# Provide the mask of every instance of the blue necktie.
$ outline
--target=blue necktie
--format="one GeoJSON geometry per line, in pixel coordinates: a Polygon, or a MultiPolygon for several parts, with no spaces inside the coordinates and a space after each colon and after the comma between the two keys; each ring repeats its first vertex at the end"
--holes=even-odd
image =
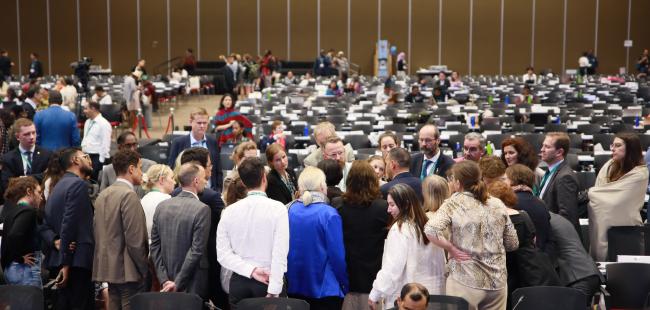
{"type": "Polygon", "coordinates": [[[423,168],[421,172],[421,177],[420,175],[421,180],[425,179],[426,178],[428,174],[427,172],[430,165],[434,163],[433,161],[425,159],[423,168]]]}

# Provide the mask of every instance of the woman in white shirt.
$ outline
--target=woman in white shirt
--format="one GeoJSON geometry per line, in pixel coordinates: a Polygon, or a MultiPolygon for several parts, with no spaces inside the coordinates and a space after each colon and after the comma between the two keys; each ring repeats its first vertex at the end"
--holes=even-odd
{"type": "Polygon", "coordinates": [[[173,190],[175,185],[174,174],[172,170],[168,165],[156,164],[151,166],[143,177],[143,188],[149,192],[140,200],[145,213],[147,233],[150,239],[151,237],[151,230],[155,211],[160,202],[171,198],[171,193],[173,190]]]}
{"type": "Polygon", "coordinates": [[[444,268],[445,264],[444,255],[440,248],[430,244],[424,232],[424,226],[427,222],[427,218],[413,189],[406,184],[397,184],[390,189],[387,196],[388,210],[394,220],[385,242],[381,269],[373,283],[368,302],[370,309],[380,309],[376,303],[384,300],[383,309],[392,308],[395,301],[399,295],[401,287],[408,283],[416,282],[424,285],[431,294],[437,295],[444,294],[444,268]]]}
{"type": "Polygon", "coordinates": [[[580,56],[578,60],[579,66],[579,74],[582,76],[588,75],[588,71],[591,65],[587,56],[588,56],[588,52],[584,52],[581,57],[580,56]]]}
{"type": "Polygon", "coordinates": [[[526,70],[526,74],[523,75],[522,79],[525,84],[536,84],[537,82],[537,78],[533,67],[527,67],[526,70]]]}

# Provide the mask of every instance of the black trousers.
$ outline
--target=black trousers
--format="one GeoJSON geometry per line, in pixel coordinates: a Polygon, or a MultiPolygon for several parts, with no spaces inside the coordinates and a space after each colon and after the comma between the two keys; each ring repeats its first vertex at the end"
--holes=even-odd
{"type": "MultiPolygon", "coordinates": [[[[84,268],[74,267],[70,267],[68,273],[68,280],[66,286],[57,290],[54,306],[54,310],[93,310],[95,306],[94,287],[92,280],[92,271],[84,268]]],[[[56,270],[56,273],[51,273],[52,276],[56,277],[58,270],[56,270]]]]}
{"type": "MultiPolygon", "coordinates": [[[[268,285],[260,282],[254,279],[245,277],[233,272],[230,282],[229,293],[229,301],[231,310],[237,309],[237,305],[241,300],[249,298],[265,297],[267,294],[268,285]]],[[[282,297],[286,297],[286,281],[284,281],[283,291],[280,295],[282,297]]]]}
{"type": "Polygon", "coordinates": [[[594,294],[599,291],[600,283],[600,278],[596,275],[592,275],[569,284],[567,286],[578,290],[586,295],[586,304],[589,306],[591,303],[594,294]]]}
{"type": "Polygon", "coordinates": [[[289,295],[290,298],[300,299],[306,301],[310,306],[310,310],[341,310],[343,303],[343,298],[337,297],[326,297],[315,299],[317,298],[310,298],[299,295],[289,295]]]}
{"type": "Polygon", "coordinates": [[[89,155],[92,162],[93,174],[92,172],[91,179],[97,181],[98,177],[99,171],[101,171],[103,167],[103,163],[100,163],[99,158],[99,154],[87,154],[89,155]]]}

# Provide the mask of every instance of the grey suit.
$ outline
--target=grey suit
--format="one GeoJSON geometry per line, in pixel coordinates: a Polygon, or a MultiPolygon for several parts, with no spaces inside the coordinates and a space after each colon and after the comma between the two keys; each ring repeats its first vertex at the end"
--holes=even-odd
{"type": "Polygon", "coordinates": [[[576,173],[571,169],[566,160],[559,165],[557,170],[550,178],[542,197],[541,197],[549,211],[563,216],[572,223],[577,232],[580,232],[580,229],[578,219],[578,205],[577,198],[579,187],[576,173]]]}
{"type": "Polygon", "coordinates": [[[151,256],[156,268],[156,273],[161,284],[169,280],[175,282],[178,291],[197,294],[203,298],[207,298],[208,270],[208,256],[206,250],[211,220],[210,208],[202,203],[191,193],[183,191],[177,196],[160,203],[155,212],[151,234],[151,256]]]}
{"type": "MultiPolygon", "coordinates": [[[[98,178],[100,181],[100,191],[102,191],[110,186],[115,182],[116,178],[116,174],[112,164],[104,166],[98,178]]],[[[156,162],[145,158],[141,158],[142,164],[142,170],[144,174],[152,165],[156,164],[156,162]]],[[[135,186],[135,191],[140,199],[145,195],[145,193],[141,186],[135,186]]]]}

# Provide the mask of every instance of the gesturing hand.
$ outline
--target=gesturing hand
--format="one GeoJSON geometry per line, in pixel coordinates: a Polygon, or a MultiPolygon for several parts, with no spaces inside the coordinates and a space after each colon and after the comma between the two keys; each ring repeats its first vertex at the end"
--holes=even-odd
{"type": "Polygon", "coordinates": [[[35,264],[35,260],[36,260],[33,253],[30,253],[23,256],[22,255],[23,259],[25,265],[26,264],[30,266],[34,266],[35,264]]]}
{"type": "Polygon", "coordinates": [[[471,255],[453,246],[450,251],[450,255],[455,259],[458,261],[464,261],[469,260],[471,259],[471,255]]]}

